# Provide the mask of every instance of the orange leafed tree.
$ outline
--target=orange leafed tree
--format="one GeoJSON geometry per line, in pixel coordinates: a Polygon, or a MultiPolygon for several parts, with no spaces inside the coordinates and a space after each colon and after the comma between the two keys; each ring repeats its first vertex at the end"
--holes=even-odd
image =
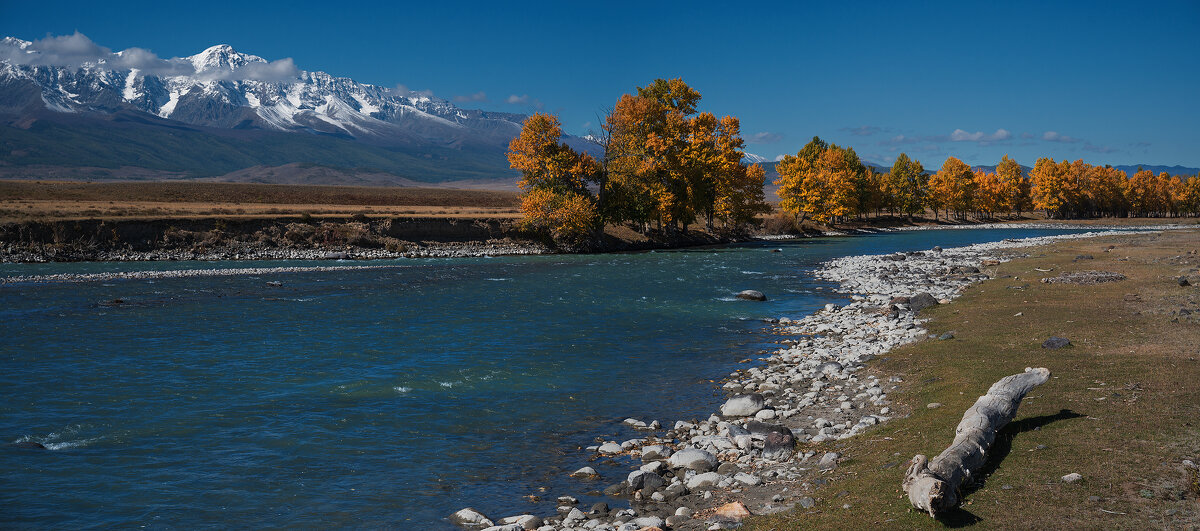
{"type": "Polygon", "coordinates": [[[1078,182],[1071,180],[1070,163],[1064,160],[1061,164],[1057,163],[1051,158],[1039,158],[1031,172],[1031,177],[1033,185],[1033,203],[1035,208],[1046,212],[1047,216],[1062,218],[1067,217],[1071,211],[1078,193],[1078,182]]]}
{"type": "Polygon", "coordinates": [[[527,227],[547,232],[558,242],[570,245],[580,245],[599,228],[599,217],[595,198],[588,188],[589,183],[596,181],[600,168],[590,155],[578,153],[560,141],[562,133],[558,119],[551,115],[537,113],[525,120],[521,133],[510,142],[508,157],[511,167],[522,172],[522,177],[518,184],[523,193],[521,208],[527,227]]]}
{"type": "Polygon", "coordinates": [[[960,218],[973,208],[974,196],[974,175],[970,167],[960,160],[954,157],[949,157],[938,172],[929,180],[930,197],[936,197],[937,204],[946,208],[948,212],[953,209],[960,218]]]}
{"type": "Polygon", "coordinates": [[[798,214],[803,214],[822,223],[833,221],[855,213],[859,207],[859,195],[858,188],[865,175],[864,167],[853,150],[826,144],[817,137],[794,156],[788,155],[775,167],[781,176],[775,183],[780,186],[781,209],[798,214]]]}
{"type": "Polygon", "coordinates": [[[1004,184],[996,173],[982,171],[977,169],[974,173],[974,185],[976,190],[975,201],[975,209],[984,212],[986,216],[991,217],[998,213],[1009,211],[1007,206],[1009,195],[1004,188],[1004,184]]]}

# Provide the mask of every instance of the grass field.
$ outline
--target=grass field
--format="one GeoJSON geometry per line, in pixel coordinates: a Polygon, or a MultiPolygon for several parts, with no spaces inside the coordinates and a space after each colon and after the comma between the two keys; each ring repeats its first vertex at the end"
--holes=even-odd
{"type": "Polygon", "coordinates": [[[331,186],[180,182],[97,183],[61,181],[0,181],[0,221],[47,220],[90,218],[118,219],[127,218],[238,217],[310,216],[395,215],[427,217],[498,218],[517,217],[519,200],[516,192],[432,188],[331,186]]]}
{"type": "Polygon", "coordinates": [[[818,500],[814,508],[753,520],[748,529],[894,529],[960,527],[1019,529],[1095,529],[1196,528],[1200,523],[1200,477],[1181,462],[1200,458],[1200,286],[1180,287],[1176,277],[1189,274],[1193,284],[1200,284],[1200,232],[1191,229],[1146,236],[1120,236],[1064,242],[1032,250],[1031,256],[990,268],[994,279],[968,288],[960,299],[932,310],[928,327],[934,334],[954,330],[955,340],[921,342],[897,349],[868,368],[905,379],[899,390],[889,394],[902,417],[858,437],[820,447],[850,457],[811,494],[818,500]],[[1054,377],[1025,398],[1014,422],[1000,432],[987,467],[977,483],[967,489],[963,508],[939,521],[911,509],[900,485],[911,456],[921,453],[932,457],[949,445],[962,414],[995,380],[1030,367],[1049,367],[1054,377]],[[1125,274],[1128,280],[1094,285],[1044,284],[1038,279],[1076,270],[1102,270],[1125,274]],[[1041,342],[1053,335],[1069,338],[1074,346],[1059,350],[1042,349],[1041,342]],[[1059,478],[1073,472],[1084,475],[1083,481],[1068,485],[1059,478]]]}

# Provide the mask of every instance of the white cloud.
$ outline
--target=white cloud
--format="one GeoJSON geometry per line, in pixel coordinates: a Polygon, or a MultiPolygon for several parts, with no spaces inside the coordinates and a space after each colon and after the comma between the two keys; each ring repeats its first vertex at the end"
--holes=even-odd
{"type": "Polygon", "coordinates": [[[402,96],[413,98],[433,98],[434,94],[432,90],[428,89],[422,90],[412,90],[404,84],[398,84],[391,90],[394,92],[402,96]]]}
{"type": "Polygon", "coordinates": [[[771,144],[776,143],[782,140],[783,135],[779,133],[769,132],[760,132],[752,135],[745,139],[746,142],[750,144],[771,144]]]}
{"type": "Polygon", "coordinates": [[[1059,134],[1055,131],[1045,131],[1042,136],[1042,140],[1051,142],[1074,143],[1080,140],[1066,135],[1059,134]]]}
{"type": "Polygon", "coordinates": [[[511,104],[526,104],[529,100],[529,95],[520,95],[512,94],[506,99],[506,103],[511,104]]]}
{"type": "MultiPolygon", "coordinates": [[[[103,64],[115,70],[137,69],[146,75],[169,76],[196,75],[195,67],[188,61],[182,58],[162,59],[149,50],[135,47],[114,53],[111,49],[98,45],[85,35],[75,31],[73,35],[51,36],[30,42],[24,49],[16,45],[0,46],[0,59],[16,64],[78,68],[85,64],[103,64]]],[[[204,73],[205,79],[218,80],[248,80],[281,81],[296,78],[300,72],[291,57],[271,62],[253,62],[235,70],[213,70],[204,73]]]]}
{"type": "Polygon", "coordinates": [[[1013,137],[1009,131],[1001,128],[990,134],[986,134],[981,131],[970,133],[961,129],[955,129],[949,136],[949,141],[960,142],[975,142],[986,143],[1007,140],[1013,137]]]}
{"type": "Polygon", "coordinates": [[[215,69],[204,72],[204,78],[212,80],[225,80],[232,81],[247,80],[270,81],[284,81],[297,78],[299,71],[291,57],[266,63],[262,62],[251,62],[239,68],[231,70],[215,69]]]}

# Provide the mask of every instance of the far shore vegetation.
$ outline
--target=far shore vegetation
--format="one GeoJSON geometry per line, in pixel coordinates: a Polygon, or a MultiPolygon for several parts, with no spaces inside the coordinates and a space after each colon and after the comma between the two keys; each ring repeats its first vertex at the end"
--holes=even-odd
{"type": "MultiPolygon", "coordinates": [[[[746,164],[738,118],[697,111],[700,94],[680,79],[658,80],[621,97],[604,122],[599,160],[560,142],[562,132],[557,118],[544,113],[530,116],[508,150],[511,167],[521,171],[521,209],[526,226],[568,246],[577,246],[597,237],[607,225],[623,225],[643,234],[653,230],[669,240],[680,237],[690,224],[703,221],[705,231],[739,232],[772,210],[763,197],[764,170],[760,164],[746,164]]],[[[1078,219],[1102,217],[1178,217],[1200,215],[1200,176],[1177,176],[1140,170],[1131,177],[1114,167],[1040,157],[1029,173],[1006,155],[992,172],[975,169],[951,155],[936,172],[928,172],[922,163],[901,152],[889,172],[879,173],[862,163],[853,148],[843,148],[815,137],[795,155],[787,155],[776,164],[779,208],[796,226],[808,220],[823,224],[837,224],[883,214],[907,216],[910,220],[931,210],[936,223],[940,217],[956,221],[998,219],[1037,210],[1052,219],[1078,219]]]]}

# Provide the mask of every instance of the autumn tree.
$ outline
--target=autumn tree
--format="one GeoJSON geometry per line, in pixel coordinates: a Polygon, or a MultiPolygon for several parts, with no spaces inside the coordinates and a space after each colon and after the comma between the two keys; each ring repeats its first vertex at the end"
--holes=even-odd
{"type": "Polygon", "coordinates": [[[1183,185],[1181,194],[1180,207],[1182,212],[1193,215],[1200,214],[1200,172],[1197,175],[1189,177],[1183,185]]]}
{"type": "Polygon", "coordinates": [[[1048,217],[1066,218],[1074,208],[1074,202],[1078,194],[1078,183],[1071,180],[1070,162],[1064,160],[1061,164],[1056,162],[1051,158],[1039,158],[1036,162],[1031,174],[1033,186],[1033,203],[1035,208],[1045,211],[1048,217]]]}
{"type": "MultiPolygon", "coordinates": [[[[942,167],[929,181],[930,197],[937,197],[937,204],[946,208],[948,218],[950,210],[954,210],[960,219],[965,217],[966,212],[970,211],[973,206],[975,188],[974,175],[970,167],[960,160],[954,157],[949,157],[945,162],[942,167]]],[[[937,214],[935,208],[935,219],[937,214]]]]}
{"type": "Polygon", "coordinates": [[[762,196],[763,168],[742,165],[744,142],[740,135],[740,124],[734,116],[719,118],[708,112],[696,114],[701,95],[680,79],[667,80],[657,79],[648,86],[638,88],[636,95],[625,94],[606,118],[604,129],[608,137],[604,163],[601,211],[612,222],[631,222],[645,230],[648,224],[655,223],[672,237],[701,217],[711,229],[718,221],[727,229],[751,222],[756,215],[770,211],[762,196]]]}
{"type": "Polygon", "coordinates": [[[775,167],[780,177],[775,183],[780,186],[778,193],[781,199],[781,208],[795,214],[807,216],[822,223],[836,222],[857,211],[859,207],[859,186],[865,175],[865,168],[853,149],[829,145],[815,136],[812,141],[794,156],[788,155],[775,167]]]}
{"type": "Polygon", "coordinates": [[[558,119],[550,115],[537,113],[529,117],[524,123],[521,133],[509,143],[508,159],[511,167],[522,172],[522,177],[518,184],[523,194],[521,207],[525,223],[530,228],[548,233],[558,242],[570,245],[580,245],[600,227],[600,218],[595,199],[588,186],[596,181],[600,168],[590,155],[578,153],[560,141],[562,133],[558,119]]]}
{"type": "Polygon", "coordinates": [[[1131,214],[1142,216],[1147,216],[1162,207],[1158,195],[1158,186],[1157,179],[1153,172],[1139,168],[1129,180],[1126,192],[1126,199],[1129,205],[1131,214]]]}
{"type": "Polygon", "coordinates": [[[887,187],[886,174],[879,173],[871,167],[867,166],[857,188],[858,198],[858,209],[860,216],[874,211],[877,215],[885,208],[891,205],[891,199],[887,194],[887,187]]]}
{"type": "Polygon", "coordinates": [[[996,175],[1000,183],[1000,187],[1004,195],[1003,207],[1005,212],[1011,212],[1015,211],[1019,214],[1032,208],[1030,180],[1025,176],[1020,165],[1006,154],[996,168],[996,175]]]}
{"type": "Polygon", "coordinates": [[[923,213],[925,208],[928,182],[928,176],[920,162],[909,158],[905,153],[901,153],[895,161],[888,175],[888,187],[898,210],[911,218],[913,215],[923,213]]]}
{"type": "Polygon", "coordinates": [[[522,206],[527,226],[552,233],[559,242],[578,243],[607,223],[631,223],[644,233],[653,222],[672,239],[702,217],[709,228],[735,229],[753,221],[757,215],[770,211],[761,191],[765,172],[757,165],[745,166],[741,161],[745,156],[739,121],[733,117],[718,118],[710,113],[696,113],[700,94],[679,79],[659,80],[621,97],[604,121],[603,156],[600,161],[576,152],[560,142],[562,131],[556,117],[535,113],[526,122],[520,135],[510,143],[509,158],[510,166],[521,171],[522,206]]]}
{"type": "Polygon", "coordinates": [[[819,183],[810,183],[805,180],[819,156],[829,149],[829,145],[818,137],[814,136],[795,156],[787,155],[777,163],[776,170],[780,177],[773,183],[779,187],[777,193],[781,199],[780,206],[782,210],[799,215],[802,219],[809,211],[806,207],[809,203],[806,197],[811,196],[815,187],[819,183]]]}
{"type": "Polygon", "coordinates": [[[973,175],[975,190],[975,208],[983,213],[985,217],[992,217],[996,214],[1007,210],[1008,195],[1003,188],[1003,184],[996,173],[976,170],[973,175]]]}
{"type": "Polygon", "coordinates": [[[1092,166],[1091,171],[1091,176],[1088,181],[1090,189],[1089,194],[1095,202],[1095,210],[1097,214],[1112,216],[1122,216],[1129,210],[1125,192],[1128,180],[1127,174],[1119,169],[1109,166],[1092,166]]]}

